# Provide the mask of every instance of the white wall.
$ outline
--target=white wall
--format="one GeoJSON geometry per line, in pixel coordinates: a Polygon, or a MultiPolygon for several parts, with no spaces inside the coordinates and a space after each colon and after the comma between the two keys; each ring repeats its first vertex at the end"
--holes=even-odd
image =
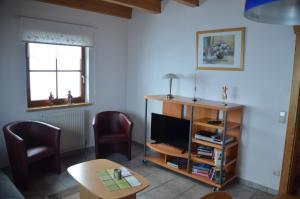
{"type": "MultiPolygon", "coordinates": [[[[127,108],[131,113],[136,121],[134,136],[134,140],[143,142],[144,95],[168,93],[168,80],[162,79],[163,75],[170,72],[182,75],[182,79],[174,81],[173,90],[176,95],[193,96],[193,81],[191,77],[195,63],[195,31],[239,27],[246,27],[245,71],[241,72],[209,71],[198,71],[199,79],[197,97],[216,100],[220,100],[222,85],[226,84],[229,88],[229,101],[245,105],[242,136],[240,148],[239,177],[273,189],[278,189],[279,177],[272,174],[273,170],[281,170],[286,124],[278,123],[278,115],[281,110],[287,111],[289,102],[293,58],[295,38],[292,27],[275,25],[258,24],[247,20],[243,17],[243,11],[244,1],[236,0],[206,0],[199,8],[190,8],[169,0],[163,1],[164,7],[162,13],[156,15],[139,12],[134,12],[133,19],[129,21],[128,30],[128,63],[127,86],[127,108]]],[[[154,106],[155,111],[159,110],[154,106]]]]}
{"type": "MultiPolygon", "coordinates": [[[[26,99],[25,46],[19,39],[19,20],[18,16],[27,16],[93,26],[97,28],[95,31],[95,68],[91,67],[91,86],[90,90],[93,106],[78,108],[84,110],[90,110],[90,121],[96,112],[104,110],[125,110],[126,86],[127,56],[127,42],[128,38],[127,33],[128,21],[120,18],[89,12],[28,0],[0,0],[0,99],[0,127],[9,122],[24,119],[38,119],[42,112],[34,112],[30,113],[26,111],[27,105],[26,99]],[[95,76],[95,82],[92,80],[95,76]]],[[[7,164],[6,150],[3,138],[3,134],[1,129],[0,138],[0,167],[7,164]]],[[[93,138],[90,130],[90,142],[93,138]]]]}

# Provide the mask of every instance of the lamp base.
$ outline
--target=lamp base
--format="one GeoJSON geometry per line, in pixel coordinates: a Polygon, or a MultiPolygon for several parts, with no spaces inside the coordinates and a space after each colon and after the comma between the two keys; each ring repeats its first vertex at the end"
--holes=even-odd
{"type": "Polygon", "coordinates": [[[165,96],[167,97],[165,98],[169,99],[173,99],[175,97],[171,94],[169,94],[165,96]]]}

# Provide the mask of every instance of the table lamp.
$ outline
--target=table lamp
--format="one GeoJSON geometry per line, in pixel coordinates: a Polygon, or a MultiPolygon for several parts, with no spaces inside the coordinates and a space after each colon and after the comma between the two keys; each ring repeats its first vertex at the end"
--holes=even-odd
{"type": "Polygon", "coordinates": [[[177,74],[169,73],[165,75],[164,76],[165,79],[169,79],[169,94],[165,97],[168,99],[170,99],[174,98],[172,94],[171,95],[172,85],[172,81],[173,79],[177,79],[180,78],[176,75],[177,74]]]}
{"type": "Polygon", "coordinates": [[[244,16],[249,19],[253,21],[264,23],[278,24],[289,25],[299,25],[300,23],[300,4],[299,0],[246,0],[244,16]]]}

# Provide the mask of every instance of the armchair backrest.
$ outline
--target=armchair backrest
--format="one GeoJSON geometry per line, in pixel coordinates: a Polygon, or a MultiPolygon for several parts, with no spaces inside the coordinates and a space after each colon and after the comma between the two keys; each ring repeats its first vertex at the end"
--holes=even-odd
{"type": "Polygon", "coordinates": [[[133,125],[133,123],[126,114],[116,111],[104,111],[106,112],[101,112],[95,115],[94,119],[93,120],[93,125],[95,136],[96,137],[106,135],[121,134],[125,134],[129,137],[131,137],[131,132],[133,125]]]}
{"type": "Polygon", "coordinates": [[[3,127],[4,134],[14,134],[24,140],[27,149],[28,148],[33,147],[39,145],[53,145],[53,143],[60,135],[60,128],[58,128],[49,124],[43,122],[37,121],[17,121],[6,125],[3,127]]]}

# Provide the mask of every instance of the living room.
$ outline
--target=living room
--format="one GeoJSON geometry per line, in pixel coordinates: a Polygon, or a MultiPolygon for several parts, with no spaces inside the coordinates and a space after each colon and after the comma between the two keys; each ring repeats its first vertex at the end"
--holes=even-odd
{"type": "MultiPolygon", "coordinates": [[[[133,120],[132,141],[139,152],[143,153],[139,146],[144,145],[145,111],[145,96],[154,95],[167,95],[169,91],[169,79],[164,78],[165,74],[174,73],[178,78],[173,80],[172,94],[192,98],[222,101],[222,87],[228,87],[226,102],[244,105],[237,166],[237,180],[255,189],[262,190],[273,196],[279,193],[283,164],[290,112],[297,111],[290,108],[291,104],[293,72],[296,36],[292,25],[278,25],[254,22],[244,17],[245,1],[229,0],[222,2],[215,0],[203,0],[196,6],[189,6],[173,0],[160,1],[161,11],[157,13],[151,13],[134,7],[130,19],[101,13],[33,0],[0,0],[1,45],[0,62],[0,73],[1,109],[0,126],[2,127],[10,122],[22,120],[40,120],[44,121],[48,119],[49,123],[63,114],[78,112],[84,114],[82,127],[84,134],[79,140],[61,137],[61,156],[77,151],[94,149],[93,117],[99,112],[111,110],[124,112],[133,120]],[[70,33],[73,26],[83,31],[82,35],[89,37],[92,42],[86,54],[85,95],[84,106],[76,106],[75,103],[65,107],[41,109],[29,107],[26,51],[27,47],[22,35],[27,28],[43,28],[41,24],[61,25],[68,30],[58,29],[53,31],[70,33]],[[227,30],[235,28],[245,28],[244,46],[240,55],[244,63],[240,70],[194,70],[197,65],[195,52],[198,46],[195,34],[200,31],[227,30]],[[27,21],[35,21],[29,26],[27,21]]],[[[10,167],[3,133],[0,135],[0,167],[6,169],[10,167]]],[[[162,104],[148,101],[148,113],[161,112],[162,104]]],[[[151,126],[148,119],[148,129],[151,126]]]]}

